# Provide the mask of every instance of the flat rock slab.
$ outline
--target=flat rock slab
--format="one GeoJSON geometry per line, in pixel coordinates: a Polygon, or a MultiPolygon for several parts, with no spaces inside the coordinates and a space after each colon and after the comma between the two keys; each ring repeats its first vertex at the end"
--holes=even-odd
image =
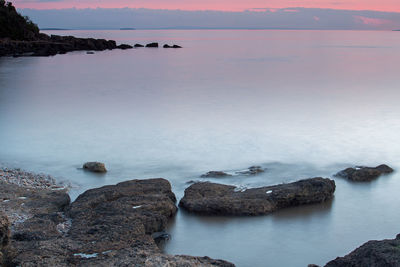
{"type": "Polygon", "coordinates": [[[202,183],[196,183],[187,188],[184,195],[179,204],[183,208],[191,212],[202,214],[217,215],[262,215],[270,213],[283,208],[307,204],[324,202],[332,198],[335,190],[335,181],[325,178],[313,178],[299,181],[293,183],[249,189],[242,191],[235,190],[235,186],[226,185],[206,182],[202,183]]]}
{"type": "Polygon", "coordinates": [[[364,244],[349,254],[343,257],[339,257],[332,261],[326,264],[325,267],[388,267],[400,267],[400,235],[398,235],[396,239],[391,239],[379,241],[370,241],[364,244]]]}
{"type": "Polygon", "coordinates": [[[360,166],[352,168],[348,168],[337,173],[335,176],[340,177],[342,177],[352,181],[360,182],[365,181],[371,181],[379,177],[379,176],[392,173],[394,170],[390,167],[384,164],[383,164],[376,167],[368,167],[360,166]]]}
{"type": "MultiPolygon", "coordinates": [[[[168,221],[177,211],[175,196],[172,192],[170,183],[164,179],[149,179],[147,180],[133,180],[117,184],[89,190],[80,195],[74,202],[67,207],[53,204],[48,200],[50,207],[15,225],[11,232],[11,241],[7,249],[5,266],[128,266],[234,266],[230,262],[215,260],[205,257],[179,256],[165,255],[160,251],[151,235],[156,232],[163,231],[168,221]]],[[[27,195],[26,202],[30,196],[25,192],[21,195],[27,195]]]]}

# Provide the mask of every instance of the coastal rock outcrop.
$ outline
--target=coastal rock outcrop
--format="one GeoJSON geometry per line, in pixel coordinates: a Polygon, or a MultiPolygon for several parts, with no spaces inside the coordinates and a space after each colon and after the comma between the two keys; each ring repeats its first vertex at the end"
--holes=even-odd
{"type": "Polygon", "coordinates": [[[136,48],[140,48],[145,46],[141,44],[140,43],[139,45],[138,43],[133,46],[136,48]]]}
{"type": "Polygon", "coordinates": [[[107,172],[107,170],[104,163],[98,162],[87,162],[83,165],[83,169],[87,170],[92,172],[103,173],[107,172]]]}
{"type": "Polygon", "coordinates": [[[376,167],[369,167],[359,166],[352,168],[348,168],[337,173],[335,176],[340,177],[342,177],[352,181],[370,181],[375,179],[382,175],[392,173],[394,170],[390,167],[384,164],[383,164],[376,167]]]}
{"type": "MultiPolygon", "coordinates": [[[[117,184],[89,190],[80,195],[70,206],[56,198],[48,199],[54,194],[67,194],[58,190],[25,188],[11,184],[13,191],[6,196],[8,201],[0,203],[1,210],[8,210],[10,214],[20,212],[16,206],[29,206],[30,215],[13,219],[13,229],[11,235],[11,241],[6,251],[6,260],[4,266],[137,266],[235,266],[229,262],[202,257],[164,255],[156,245],[154,233],[162,233],[168,221],[177,211],[175,196],[172,192],[170,183],[164,179],[151,179],[147,180],[133,180],[117,184]],[[36,199],[36,205],[29,203],[36,199]]],[[[0,192],[7,194],[9,190],[4,187],[0,187],[0,192]]]]}
{"type": "Polygon", "coordinates": [[[194,213],[216,215],[261,215],[270,213],[283,208],[307,204],[324,202],[332,198],[335,190],[335,181],[325,178],[310,178],[312,179],[301,180],[293,183],[242,190],[237,191],[235,186],[226,185],[206,182],[202,183],[196,183],[187,188],[184,195],[179,204],[183,208],[194,213]]]}
{"type": "Polygon", "coordinates": [[[395,239],[391,239],[379,241],[369,241],[349,254],[343,257],[339,257],[327,263],[324,267],[383,267],[381,266],[390,267],[400,267],[400,234],[395,239]]]}

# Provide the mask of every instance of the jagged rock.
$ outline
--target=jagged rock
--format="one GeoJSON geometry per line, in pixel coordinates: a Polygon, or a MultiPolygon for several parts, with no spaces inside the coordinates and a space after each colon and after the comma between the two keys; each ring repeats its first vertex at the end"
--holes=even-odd
{"type": "Polygon", "coordinates": [[[158,48],[159,46],[159,44],[157,43],[150,43],[146,45],[146,47],[151,48],[158,48]]]}
{"type": "Polygon", "coordinates": [[[306,204],[317,203],[323,202],[332,198],[335,190],[335,181],[325,178],[313,178],[291,183],[244,190],[238,190],[233,186],[211,183],[207,182],[203,183],[196,183],[187,188],[184,195],[179,204],[182,207],[191,212],[202,214],[221,215],[261,215],[270,213],[279,209],[306,204]]]}
{"type": "Polygon", "coordinates": [[[349,254],[343,257],[339,257],[327,263],[325,267],[390,267],[400,267],[400,239],[398,235],[395,239],[391,239],[379,241],[369,241],[349,254]]]}
{"type": "Polygon", "coordinates": [[[383,164],[374,168],[370,167],[358,166],[354,168],[348,168],[337,173],[335,176],[340,177],[342,177],[352,181],[370,181],[377,178],[382,175],[392,173],[393,169],[388,166],[384,164],[383,164]]]}
{"type": "Polygon", "coordinates": [[[218,178],[231,176],[233,176],[229,174],[222,171],[210,171],[205,174],[201,175],[202,178],[218,178]]]}
{"type": "Polygon", "coordinates": [[[83,169],[87,170],[92,172],[103,173],[107,172],[107,170],[104,163],[98,162],[88,162],[83,165],[83,169]]]}

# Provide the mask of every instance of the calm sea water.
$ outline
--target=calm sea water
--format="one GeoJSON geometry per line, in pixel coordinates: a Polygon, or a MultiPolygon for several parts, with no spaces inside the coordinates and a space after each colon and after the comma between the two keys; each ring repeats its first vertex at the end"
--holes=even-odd
{"type": "MultiPolygon", "coordinates": [[[[282,183],[315,176],[330,177],[342,168],[353,165],[375,165],[386,163],[400,170],[400,80],[399,76],[400,36],[398,32],[318,31],[263,31],[215,30],[165,31],[71,31],[54,33],[112,39],[129,44],[155,42],[183,45],[183,49],[142,49],[106,51],[90,55],[80,52],[45,58],[0,58],[0,162],[29,170],[48,173],[75,184],[71,194],[73,198],[86,189],[138,178],[164,177],[170,180],[178,199],[182,197],[187,181],[200,179],[199,175],[210,170],[240,170],[255,164],[269,168],[266,173],[253,177],[237,177],[211,181],[252,187],[282,183]],[[105,175],[94,175],[78,169],[85,161],[105,161],[110,171],[105,175]]],[[[164,247],[165,252],[173,254],[207,255],[232,261],[239,266],[305,266],[310,263],[323,264],[337,256],[342,256],[368,240],[390,238],[399,233],[400,210],[400,175],[395,173],[370,183],[352,183],[335,178],[337,189],[333,202],[284,210],[268,216],[244,218],[195,216],[180,210],[168,229],[173,238],[164,247]]]]}

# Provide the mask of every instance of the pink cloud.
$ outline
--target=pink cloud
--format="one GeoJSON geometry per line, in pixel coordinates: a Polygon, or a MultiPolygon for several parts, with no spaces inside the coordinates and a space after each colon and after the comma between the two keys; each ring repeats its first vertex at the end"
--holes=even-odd
{"type": "Polygon", "coordinates": [[[355,21],[358,23],[359,23],[372,26],[380,26],[384,25],[393,24],[393,22],[389,20],[383,19],[372,18],[361,16],[354,16],[355,21]]]}

